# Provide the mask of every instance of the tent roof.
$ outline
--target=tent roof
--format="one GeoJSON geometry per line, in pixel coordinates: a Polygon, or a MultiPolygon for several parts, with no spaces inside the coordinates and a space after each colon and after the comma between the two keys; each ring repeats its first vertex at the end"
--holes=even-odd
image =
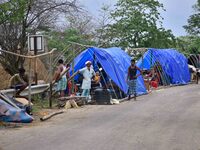
{"type": "Polygon", "coordinates": [[[149,69],[157,62],[159,62],[167,76],[169,76],[171,80],[171,84],[187,84],[190,80],[190,75],[187,62],[187,58],[182,54],[177,51],[178,50],[172,49],[158,49],[150,48],[144,55],[142,61],[142,57],[138,62],[137,64],[140,68],[144,68],[149,69]]]}
{"type": "MultiPolygon", "coordinates": [[[[120,89],[126,93],[127,93],[128,89],[128,87],[126,81],[127,73],[129,65],[130,67],[130,62],[131,58],[127,53],[120,48],[115,47],[109,48],[101,48],[91,47],[82,52],[82,53],[75,58],[75,71],[76,71],[84,67],[85,67],[85,62],[88,61],[88,60],[93,62],[93,65],[95,61],[96,62],[100,63],[102,67],[110,78],[111,78],[120,89]]],[[[136,90],[139,92],[143,92],[142,93],[146,92],[146,89],[143,87],[145,86],[138,86],[141,88],[136,90]]],[[[143,84],[142,82],[141,80],[141,84],[143,84]]]]}

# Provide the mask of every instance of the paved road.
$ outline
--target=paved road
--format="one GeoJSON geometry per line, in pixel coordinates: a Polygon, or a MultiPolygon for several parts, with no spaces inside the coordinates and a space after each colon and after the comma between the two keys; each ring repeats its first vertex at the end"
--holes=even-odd
{"type": "Polygon", "coordinates": [[[0,130],[0,150],[200,150],[200,85],[189,85],[187,86],[175,87],[157,91],[145,96],[139,97],[137,101],[125,102],[119,105],[105,106],[88,106],[84,108],[76,110],[72,110],[62,115],[56,117],[44,123],[39,124],[35,126],[22,128],[18,129],[0,130]]]}

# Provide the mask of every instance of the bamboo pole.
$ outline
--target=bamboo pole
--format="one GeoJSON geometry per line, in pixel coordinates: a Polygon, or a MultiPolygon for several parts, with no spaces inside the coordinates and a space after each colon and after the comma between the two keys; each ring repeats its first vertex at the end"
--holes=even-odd
{"type": "Polygon", "coordinates": [[[38,80],[37,67],[37,58],[34,58],[34,74],[35,84],[37,85],[38,84],[38,80]]]}
{"type": "MultiPolygon", "coordinates": [[[[76,46],[73,46],[72,52],[73,50],[73,55],[72,68],[72,73],[73,75],[75,71],[74,68],[74,59],[75,55],[74,57],[75,53],[75,51],[74,53],[76,46]]],[[[75,92],[74,79],[73,77],[72,84],[72,94],[76,93],[75,92]]]]}
{"type": "Polygon", "coordinates": [[[75,42],[70,41],[66,41],[69,43],[75,45],[77,45],[88,48],[91,47],[96,47],[91,45],[86,45],[75,42]]]}
{"type": "Polygon", "coordinates": [[[28,94],[29,108],[31,105],[31,63],[32,59],[30,57],[29,60],[29,74],[28,78],[29,76],[29,81],[28,94]]]}
{"type": "MultiPolygon", "coordinates": [[[[65,73],[69,71],[70,68],[67,69],[60,74],[60,77],[62,77],[65,73]]],[[[47,92],[49,90],[50,86],[49,84],[49,86],[42,92],[47,92]]],[[[54,80],[52,80],[52,86],[57,82],[54,80]]]]}
{"type": "Polygon", "coordinates": [[[52,77],[53,79],[52,74],[52,56],[50,53],[50,59],[49,57],[50,61],[49,59],[50,69],[49,67],[50,71],[50,80],[49,84],[50,86],[49,99],[49,107],[52,108],[52,77]]]}

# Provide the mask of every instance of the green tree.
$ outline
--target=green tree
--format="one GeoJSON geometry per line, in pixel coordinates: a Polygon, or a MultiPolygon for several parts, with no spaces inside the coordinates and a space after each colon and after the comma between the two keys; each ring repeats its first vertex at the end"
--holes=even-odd
{"type": "Polygon", "coordinates": [[[184,27],[189,34],[194,35],[200,35],[200,0],[199,0],[196,2],[198,3],[194,5],[193,8],[195,10],[195,14],[191,15],[188,20],[188,25],[185,25],[184,27]]]}
{"type": "Polygon", "coordinates": [[[86,45],[95,45],[95,43],[92,39],[93,36],[89,34],[84,34],[79,31],[79,30],[71,28],[70,28],[63,31],[51,31],[46,33],[46,34],[48,38],[48,46],[50,49],[55,48],[57,48],[61,53],[62,51],[64,56],[65,55],[68,60],[68,61],[75,57],[76,55],[85,49],[87,48],[83,46],[79,46],[75,44],[71,44],[70,42],[73,42],[86,45]]]}
{"type": "Polygon", "coordinates": [[[200,0],[197,0],[197,2],[193,7],[195,13],[189,17],[188,21],[188,25],[185,25],[184,27],[187,33],[189,33],[189,36],[179,37],[177,41],[178,42],[178,46],[181,51],[187,55],[192,54],[199,54],[200,52],[200,36],[199,38],[200,32],[200,0]]]}
{"type": "Polygon", "coordinates": [[[191,54],[199,54],[200,52],[200,38],[196,36],[180,36],[182,37],[178,37],[177,40],[177,46],[176,48],[181,52],[187,56],[189,56],[191,54]]]}
{"type": "Polygon", "coordinates": [[[87,46],[83,46],[86,45],[96,45],[94,36],[95,36],[94,31],[94,25],[92,21],[93,19],[87,12],[83,11],[81,12],[76,12],[68,14],[65,18],[67,20],[64,20],[65,24],[63,25],[63,29],[59,29],[53,30],[49,32],[46,32],[48,39],[48,47],[51,48],[57,48],[60,53],[61,51],[61,55],[65,55],[65,58],[69,61],[73,59],[76,56],[82,51],[86,49],[87,46]],[[70,43],[73,42],[75,43],[70,43]]]}
{"type": "Polygon", "coordinates": [[[110,47],[109,43],[110,39],[109,38],[111,37],[110,33],[112,32],[109,32],[108,27],[107,29],[108,24],[112,23],[113,19],[112,21],[111,14],[111,9],[109,5],[103,4],[99,12],[99,17],[97,22],[97,26],[95,34],[96,39],[97,43],[98,46],[101,47],[110,47]]]}
{"type": "Polygon", "coordinates": [[[168,31],[161,27],[159,28],[156,26],[162,26],[162,21],[161,23],[162,18],[159,12],[162,8],[164,11],[163,5],[164,4],[162,4],[156,0],[118,0],[115,10],[111,13],[111,18],[114,20],[112,24],[109,24],[105,30],[111,44],[125,48],[130,47],[128,48],[147,47],[157,47],[162,48],[166,46],[170,46],[170,48],[173,41],[174,37],[170,30],[168,31]]]}
{"type": "MultiPolygon", "coordinates": [[[[0,45],[4,50],[17,53],[23,54],[27,54],[27,38],[28,34],[35,34],[43,28],[52,27],[54,26],[57,19],[62,14],[66,14],[70,13],[74,11],[78,11],[79,7],[77,7],[76,0],[50,0],[46,1],[42,0],[5,0],[2,2],[1,0],[0,7],[0,45]]],[[[0,62],[6,71],[12,75],[17,72],[17,68],[23,65],[24,59],[4,53],[0,56],[0,62]]]]}

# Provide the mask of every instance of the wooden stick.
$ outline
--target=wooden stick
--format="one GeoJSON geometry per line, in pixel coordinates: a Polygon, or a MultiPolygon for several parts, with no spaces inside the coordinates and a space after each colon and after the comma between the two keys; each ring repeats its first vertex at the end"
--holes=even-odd
{"type": "Polygon", "coordinates": [[[52,54],[49,55],[49,59],[50,69],[49,67],[50,72],[49,85],[50,89],[49,98],[49,107],[52,108],[52,82],[53,78],[52,73],[53,69],[52,68],[52,54]]]}
{"type": "Polygon", "coordinates": [[[1,93],[0,94],[0,98],[1,98],[6,102],[17,109],[19,109],[19,107],[8,98],[5,94],[1,93]]]}
{"type": "Polygon", "coordinates": [[[73,99],[86,98],[85,96],[69,96],[67,97],[61,97],[57,100],[68,100],[73,99]]]}
{"type": "Polygon", "coordinates": [[[91,45],[86,45],[75,42],[70,41],[66,41],[71,44],[77,45],[88,48],[91,47],[96,47],[91,45]]]}
{"type": "Polygon", "coordinates": [[[56,115],[61,114],[67,111],[61,110],[60,111],[54,112],[40,118],[41,121],[43,121],[47,120],[56,115]]]}
{"type": "Polygon", "coordinates": [[[75,72],[68,80],[69,81],[73,79],[75,75],[76,76],[79,72],[79,71],[75,72]]]}
{"type": "Polygon", "coordinates": [[[29,59],[29,70],[28,79],[29,83],[28,90],[28,94],[29,108],[31,105],[31,63],[32,59],[29,59]]]}
{"type": "MultiPolygon", "coordinates": [[[[67,68],[67,69],[63,71],[60,75],[60,79],[66,72],[68,72],[70,68],[67,68]]],[[[49,90],[50,86],[49,84],[49,86],[42,92],[47,92],[49,90]]],[[[52,82],[52,87],[56,82],[54,79],[52,82]]]]}

